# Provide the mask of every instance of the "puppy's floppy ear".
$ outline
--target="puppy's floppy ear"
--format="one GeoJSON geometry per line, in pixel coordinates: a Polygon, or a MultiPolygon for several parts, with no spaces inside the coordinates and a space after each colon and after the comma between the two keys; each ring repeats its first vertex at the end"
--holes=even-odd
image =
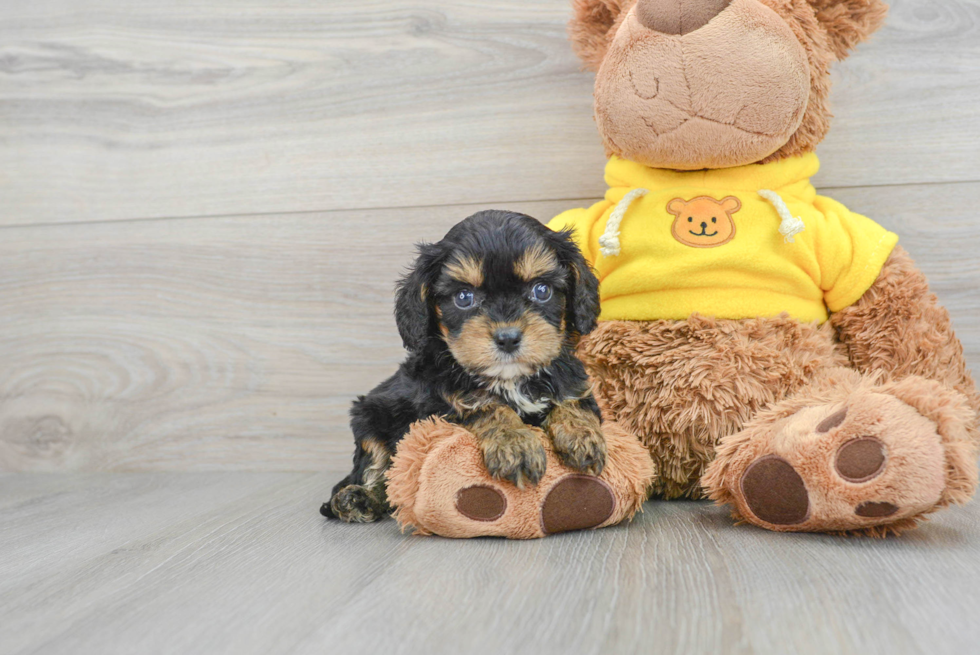
{"type": "Polygon", "coordinates": [[[599,289],[599,282],[591,267],[582,254],[575,242],[573,229],[569,228],[557,232],[551,231],[550,239],[561,264],[568,269],[566,319],[569,331],[584,335],[595,329],[600,310],[599,289]]]}
{"type": "Polygon", "coordinates": [[[857,44],[865,40],[882,25],[888,8],[882,0],[808,0],[815,13],[817,20],[828,34],[830,47],[837,60],[842,60],[847,57],[857,44]]]}
{"type": "Polygon", "coordinates": [[[433,244],[419,243],[418,248],[419,254],[411,270],[398,282],[396,291],[395,312],[396,325],[405,348],[413,352],[419,351],[424,347],[431,330],[433,317],[431,296],[432,288],[441,269],[446,249],[442,244],[433,244]]]}
{"type": "Polygon", "coordinates": [[[631,0],[573,0],[573,8],[574,14],[568,25],[568,31],[573,49],[589,71],[597,72],[604,58],[623,16],[627,13],[631,0]]]}

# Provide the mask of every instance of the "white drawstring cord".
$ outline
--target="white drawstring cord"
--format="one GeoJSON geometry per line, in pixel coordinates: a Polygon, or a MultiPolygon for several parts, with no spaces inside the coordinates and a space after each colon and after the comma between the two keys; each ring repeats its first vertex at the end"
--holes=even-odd
{"type": "Polygon", "coordinates": [[[764,189],[759,189],[758,194],[772,204],[777,212],[781,220],[778,230],[784,237],[785,242],[790,243],[794,242],[794,236],[805,230],[805,225],[801,218],[792,216],[788,208],[782,198],[775,191],[764,189]]]}
{"type": "MultiPolygon", "coordinates": [[[[603,235],[599,237],[600,253],[606,257],[612,257],[620,255],[621,245],[619,240],[620,230],[620,225],[631,204],[637,199],[648,194],[650,190],[643,188],[635,188],[628,192],[616,206],[608,219],[603,235]]],[[[805,230],[805,225],[801,218],[792,216],[787,206],[779,194],[774,191],[766,189],[760,189],[758,194],[773,205],[781,220],[778,230],[786,242],[791,243],[795,242],[794,236],[805,230]]]]}
{"type": "Polygon", "coordinates": [[[644,188],[635,188],[627,193],[614,209],[607,222],[603,235],[599,237],[600,252],[603,256],[608,257],[619,256],[621,249],[619,238],[619,226],[630,205],[638,198],[646,195],[649,191],[644,188]]]}

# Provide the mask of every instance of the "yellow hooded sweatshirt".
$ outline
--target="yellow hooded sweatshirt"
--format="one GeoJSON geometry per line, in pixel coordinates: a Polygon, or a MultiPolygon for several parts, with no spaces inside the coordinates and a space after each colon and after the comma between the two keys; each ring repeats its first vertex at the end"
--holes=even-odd
{"type": "Polygon", "coordinates": [[[554,230],[574,228],[578,245],[596,270],[601,283],[602,320],[628,320],[685,319],[693,313],[732,320],[786,313],[804,322],[826,322],[828,314],[855,303],[873,283],[899,238],[869,219],[852,212],[835,200],[817,195],[809,179],[820,167],[815,153],[767,164],[688,172],[655,169],[614,157],[608,161],[604,178],[609,186],[604,201],[560,214],[548,224],[554,230]]]}

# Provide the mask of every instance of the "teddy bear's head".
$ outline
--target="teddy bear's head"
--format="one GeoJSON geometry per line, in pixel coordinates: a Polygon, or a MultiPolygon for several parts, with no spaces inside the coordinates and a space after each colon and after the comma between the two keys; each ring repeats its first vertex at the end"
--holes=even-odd
{"type": "Polygon", "coordinates": [[[590,69],[596,71],[595,118],[608,154],[654,167],[687,170],[728,167],[775,160],[812,151],[828,131],[829,64],[840,59],[881,25],[887,7],[879,0],[574,0],[575,13],[569,28],[574,49],[590,69]]]}

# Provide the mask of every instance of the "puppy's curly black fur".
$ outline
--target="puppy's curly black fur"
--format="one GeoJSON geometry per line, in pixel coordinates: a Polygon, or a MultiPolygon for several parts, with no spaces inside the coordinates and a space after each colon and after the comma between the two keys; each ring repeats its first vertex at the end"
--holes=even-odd
{"type": "Polygon", "coordinates": [[[580,337],[595,328],[599,309],[598,281],[568,232],[554,232],[527,215],[493,210],[476,213],[454,226],[438,244],[420,244],[418,260],[397,287],[395,313],[397,326],[409,355],[396,374],[353,403],[351,425],[356,444],[353,472],[334,487],[331,499],[321,507],[322,515],[358,523],[381,519],[388,511],[384,475],[397,444],[416,420],[438,415],[468,427],[479,439],[489,473],[518,485],[538,483],[545,470],[545,450],[530,426],[544,427],[564,463],[577,470],[598,474],[604,466],[606,453],[599,409],[592,395],[584,367],[573,353],[580,337]]]}

